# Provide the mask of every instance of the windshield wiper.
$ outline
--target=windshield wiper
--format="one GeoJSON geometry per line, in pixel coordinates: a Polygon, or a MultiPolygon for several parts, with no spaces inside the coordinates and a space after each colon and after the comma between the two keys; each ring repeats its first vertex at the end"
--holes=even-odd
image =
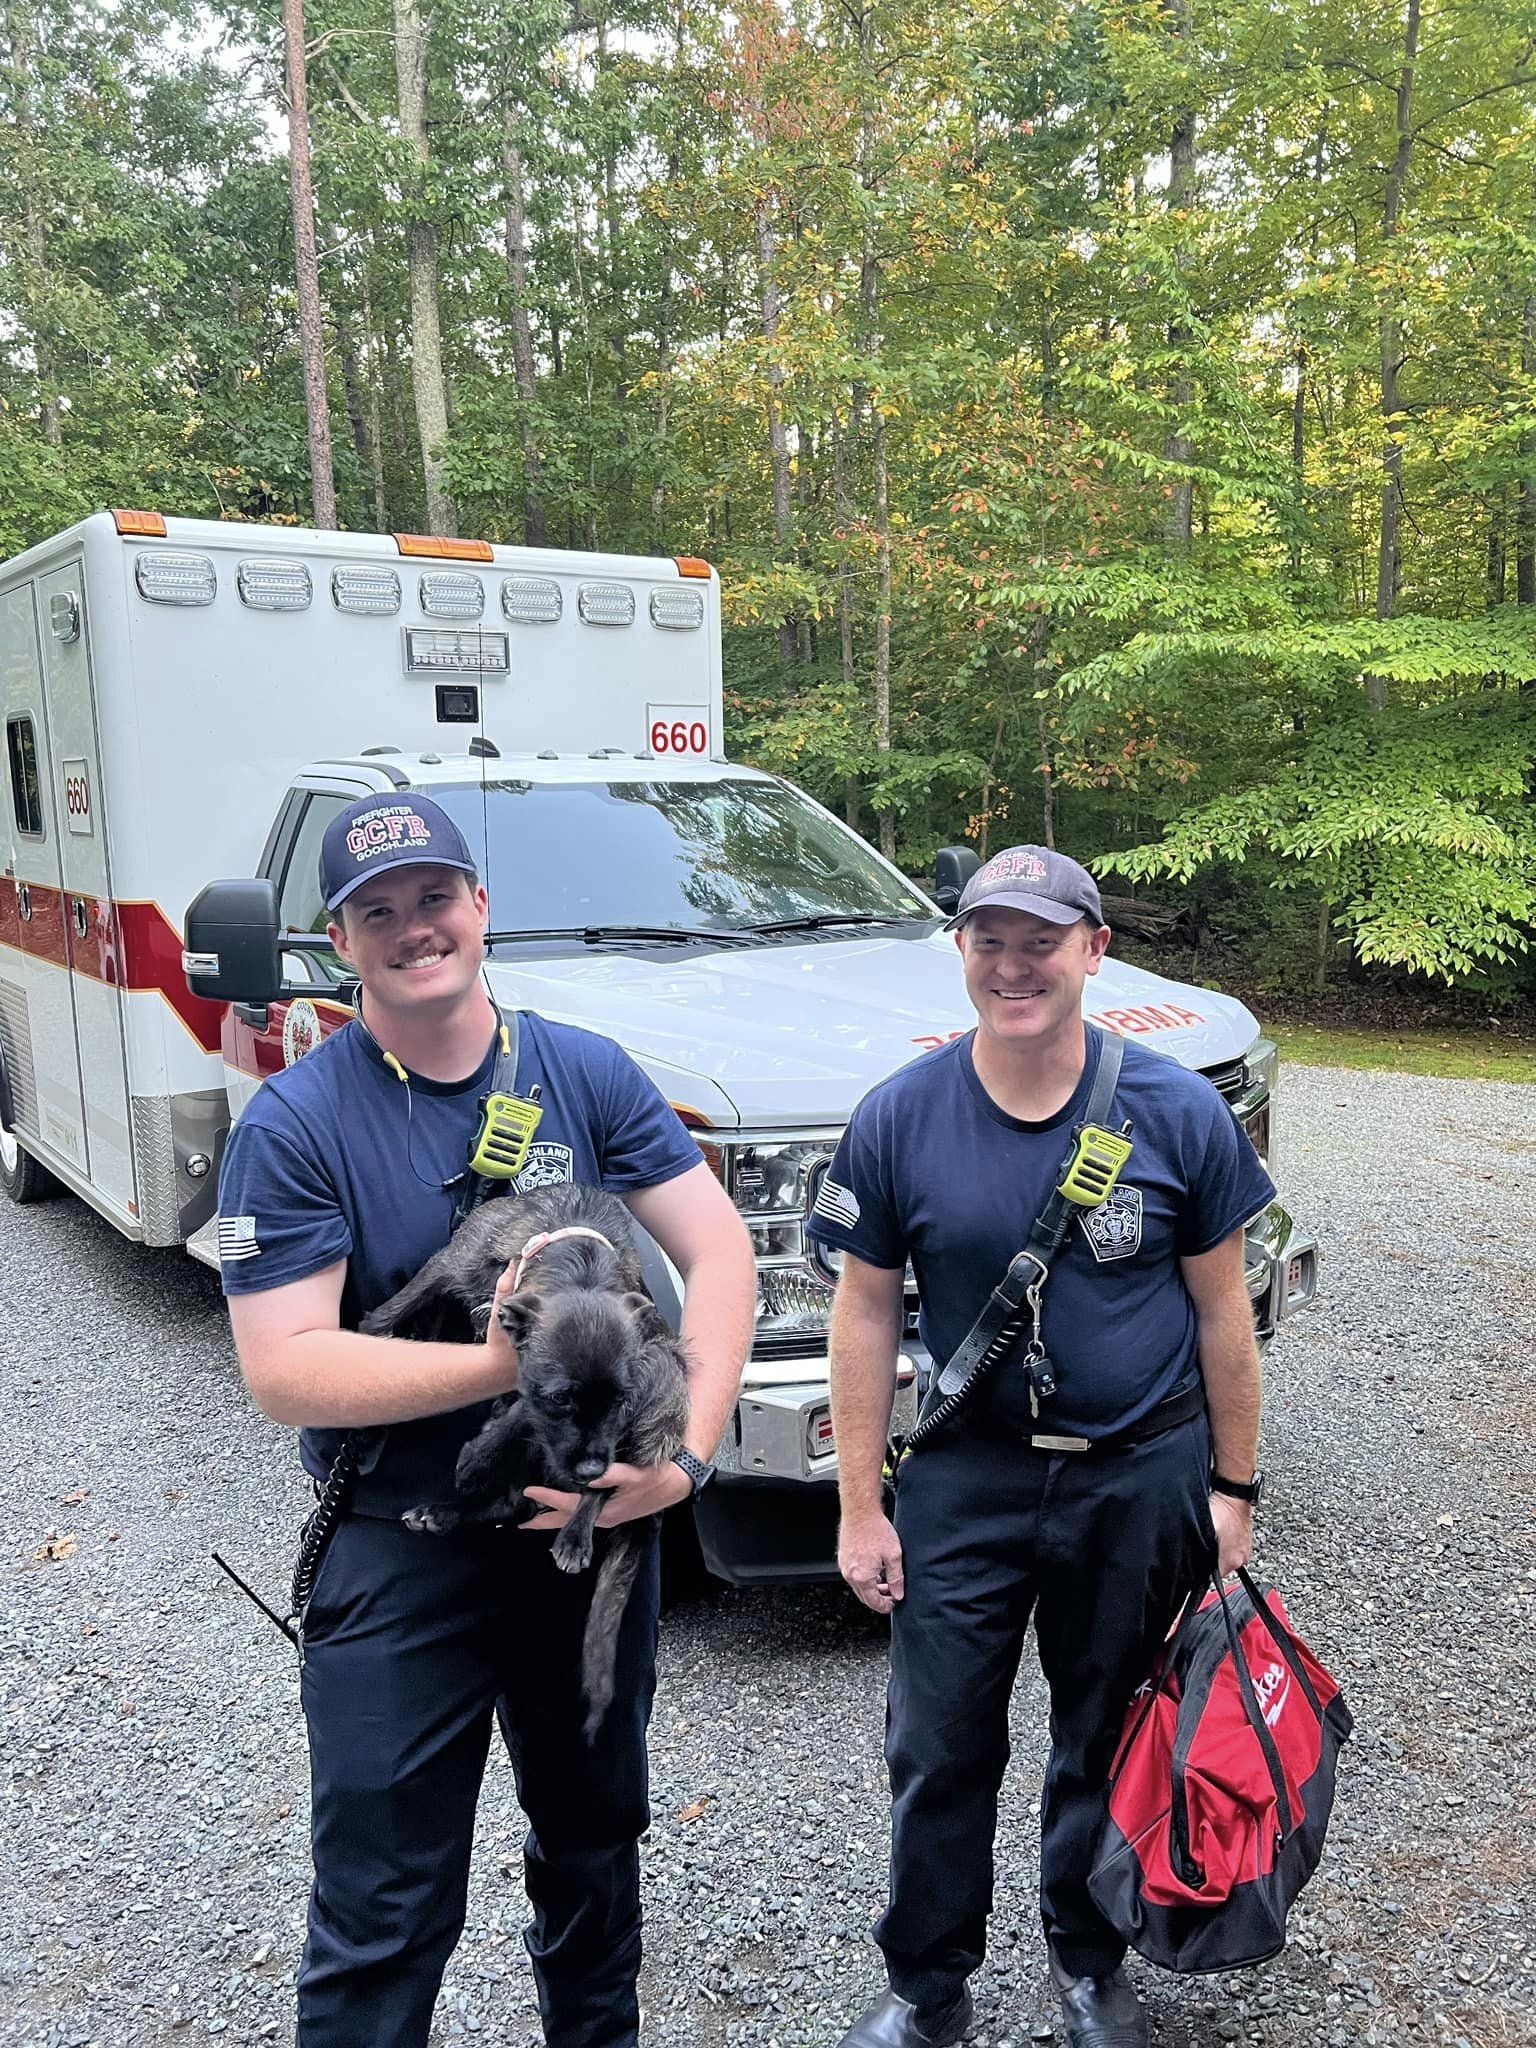
{"type": "Polygon", "coordinates": [[[753,925],[748,929],[761,934],[768,934],[812,930],[844,926],[868,926],[927,921],[920,913],[901,914],[897,913],[876,914],[870,913],[822,913],[753,925]]]}
{"type": "Polygon", "coordinates": [[[638,925],[595,925],[582,927],[536,928],[489,932],[484,940],[487,946],[520,941],[574,939],[590,945],[629,940],[686,944],[695,942],[756,944],[762,942],[755,927],[735,929],[638,925]]]}

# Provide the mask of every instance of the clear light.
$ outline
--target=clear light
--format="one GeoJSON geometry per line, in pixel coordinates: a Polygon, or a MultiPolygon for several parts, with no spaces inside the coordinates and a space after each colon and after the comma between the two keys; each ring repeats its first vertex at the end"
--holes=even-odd
{"type": "Polygon", "coordinates": [[[658,628],[681,631],[698,629],[704,622],[705,609],[703,593],[697,589],[663,587],[652,590],[649,601],[651,622],[658,628]]]}
{"type": "Polygon", "coordinates": [[[504,615],[511,621],[530,624],[545,624],[558,622],[562,616],[563,602],[560,584],[551,579],[517,576],[504,579],[501,590],[501,602],[504,615]]]}
{"type": "Polygon", "coordinates": [[[397,572],[391,568],[337,568],[332,571],[331,584],[333,604],[338,611],[357,614],[389,615],[399,612],[401,601],[401,584],[397,572]]]}
{"type": "Polygon", "coordinates": [[[748,1217],[747,1226],[758,1263],[803,1260],[805,1248],[803,1224],[799,1218],[762,1218],[748,1217]]]}
{"type": "Polygon", "coordinates": [[[617,583],[582,583],[578,590],[578,608],[581,619],[588,624],[604,626],[626,626],[633,623],[635,615],[635,599],[633,591],[629,586],[617,583]]]}
{"type": "Polygon", "coordinates": [[[272,559],[250,559],[239,562],[237,573],[237,585],[241,601],[250,608],[273,610],[301,610],[310,606],[312,595],[311,573],[303,563],[272,559]]]}
{"type": "Polygon", "coordinates": [[[190,607],[201,607],[214,603],[217,581],[213,561],[206,556],[163,550],[143,550],[135,558],[135,579],[140,595],[148,602],[190,607]]]}
{"type": "Polygon", "coordinates": [[[482,579],[476,575],[459,572],[429,572],[420,576],[419,597],[422,611],[431,616],[460,619],[479,618],[483,612],[485,595],[482,579]]]}
{"type": "Polygon", "coordinates": [[[770,1331],[775,1334],[824,1332],[829,1325],[834,1293],[832,1285],[803,1266],[759,1267],[757,1275],[758,1293],[756,1328],[759,1337],[770,1331]]]}

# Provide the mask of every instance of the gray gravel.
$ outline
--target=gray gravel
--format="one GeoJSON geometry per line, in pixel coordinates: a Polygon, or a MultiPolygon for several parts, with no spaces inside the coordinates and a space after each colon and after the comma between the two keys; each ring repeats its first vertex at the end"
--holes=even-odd
{"type": "MultiPolygon", "coordinates": [[[[1296,1069],[1283,1082],[1282,1181],[1325,1247],[1325,1299],[1270,1350],[1262,1563],[1345,1684],[1357,1717],[1325,1864],[1293,1916],[1291,1949],[1267,1971],[1184,1983],[1141,1969],[1158,2043],[1312,2048],[1414,2041],[1484,2048],[1536,2042],[1536,1352],[1536,1089],[1296,1069]]],[[[306,1762],[292,1655],[207,1561],[217,1546],[271,1592],[284,1585],[302,1499],[289,1441],[243,1399],[213,1278],[178,1255],[139,1252],[68,1200],[0,1216],[0,1410],[13,1468],[3,1512],[4,1895],[0,1895],[0,2041],[21,2048],[153,2048],[219,2034],[237,2044],[291,2039],[291,1985],[306,1888],[306,1762]]],[[[648,2041],[657,2047],[831,2045],[880,1980],[869,1932],[883,1883],[882,1634],[836,1589],[721,1597],[668,1615],[653,1744],[656,1822],[646,1848],[648,2041]]],[[[469,1926],[445,1990],[433,2040],[535,2043],[509,1770],[494,1759],[482,1808],[469,1926]]],[[[978,1983],[977,2045],[1025,2048],[1051,2016],[1032,1898],[1044,1705],[1037,1676],[1019,1685],[992,1958],[978,1983]]]]}

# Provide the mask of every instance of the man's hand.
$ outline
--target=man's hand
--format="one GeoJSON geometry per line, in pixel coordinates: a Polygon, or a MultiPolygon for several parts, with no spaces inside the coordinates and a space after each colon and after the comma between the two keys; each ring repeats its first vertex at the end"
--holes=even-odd
{"type": "Polygon", "coordinates": [[[902,1548],[895,1528],[883,1513],[877,1512],[851,1520],[844,1514],[839,1533],[838,1562],[841,1575],[862,1603],[876,1613],[889,1614],[904,1594],[902,1548]]]}
{"type": "Polygon", "coordinates": [[[1252,1554],[1253,1532],[1253,1511],[1250,1505],[1226,1494],[1214,1493],[1210,1497],[1210,1512],[1218,1542],[1218,1575],[1224,1579],[1250,1563],[1252,1554]]]}
{"type": "Polygon", "coordinates": [[[485,1357],[490,1368],[504,1379],[508,1390],[515,1386],[518,1370],[518,1354],[501,1322],[501,1308],[514,1291],[519,1260],[514,1258],[504,1269],[496,1284],[484,1344],[485,1357]]]}
{"type": "MultiPolygon", "coordinates": [[[[607,1528],[653,1515],[690,1497],[693,1483],[679,1465],[669,1460],[665,1464],[643,1468],[615,1462],[591,1484],[590,1490],[608,1492],[611,1497],[597,1516],[596,1527],[607,1528]]],[[[538,1486],[525,1488],[527,1498],[539,1504],[543,1512],[519,1526],[527,1530],[544,1531],[560,1529],[571,1518],[580,1502],[579,1494],[538,1486]]]]}

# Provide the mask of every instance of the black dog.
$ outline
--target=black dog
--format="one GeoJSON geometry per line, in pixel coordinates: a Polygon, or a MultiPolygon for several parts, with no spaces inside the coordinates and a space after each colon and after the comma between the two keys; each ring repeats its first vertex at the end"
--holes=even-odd
{"type": "MultiPolygon", "coordinates": [[[[452,1502],[425,1505],[404,1518],[415,1529],[439,1534],[463,1523],[519,1520],[529,1506],[522,1493],[529,1482],[580,1493],[580,1506],[555,1538],[552,1555],[560,1570],[580,1572],[593,1562],[595,1521],[607,1497],[589,1486],[611,1463],[662,1464],[682,1445],[688,1414],[686,1354],[645,1292],[627,1210],[615,1197],[589,1187],[561,1185],[487,1202],[473,1212],[409,1283],[359,1324],[365,1334],[470,1342],[486,1328],[497,1282],[509,1262],[522,1258],[515,1291],[504,1300],[499,1319],[520,1354],[518,1390],[496,1402],[482,1429],[459,1452],[452,1502]]],[[[645,1541],[633,1524],[612,1530],[599,1568],[585,1631],[582,1673],[591,1739],[612,1697],[618,1631],[645,1541]]]]}

